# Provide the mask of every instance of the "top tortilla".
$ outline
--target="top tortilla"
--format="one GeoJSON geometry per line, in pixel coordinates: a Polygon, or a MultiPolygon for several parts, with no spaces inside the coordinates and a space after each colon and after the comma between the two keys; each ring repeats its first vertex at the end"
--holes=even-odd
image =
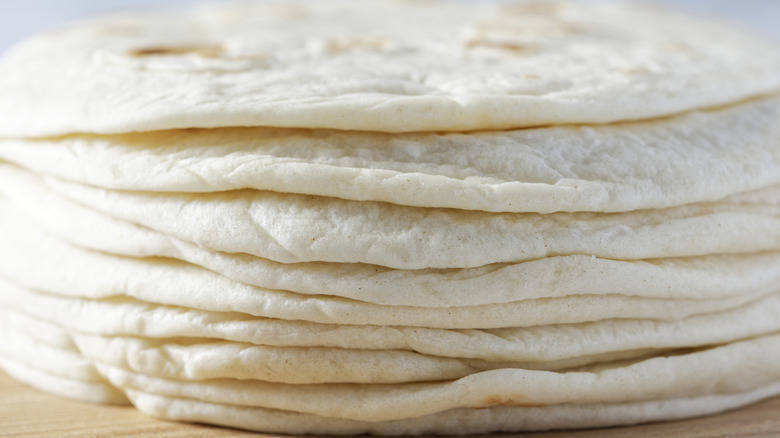
{"type": "Polygon", "coordinates": [[[104,18],[35,37],[8,53],[0,63],[0,137],[44,137],[76,132],[113,133],[198,127],[271,126],[392,132],[496,130],[555,124],[601,123],[652,118],[728,103],[780,90],[780,52],[771,44],[716,23],[685,17],[650,6],[588,6],[556,3],[477,6],[456,2],[391,1],[378,2],[322,2],[211,6],[174,16],[158,13],[134,13],[104,18]]]}

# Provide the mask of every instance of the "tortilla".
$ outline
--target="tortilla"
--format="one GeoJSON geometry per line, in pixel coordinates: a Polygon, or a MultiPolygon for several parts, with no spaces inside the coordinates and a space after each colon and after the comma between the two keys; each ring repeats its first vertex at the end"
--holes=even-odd
{"type": "Polygon", "coordinates": [[[410,383],[395,385],[369,384],[325,384],[297,385],[246,380],[220,379],[193,381],[180,378],[176,380],[145,376],[113,367],[99,365],[109,380],[119,388],[139,390],[177,398],[189,398],[207,402],[260,407],[318,415],[324,417],[375,422],[413,418],[459,408],[487,408],[495,406],[544,406],[575,403],[588,404],[604,403],[608,404],[729,394],[754,390],[777,381],[779,372],[775,365],[780,358],[780,335],[776,334],[689,353],[665,357],[661,356],[624,364],[608,364],[600,368],[579,370],[564,373],[517,369],[503,369],[480,372],[457,380],[426,383],[410,383]],[[750,366],[751,373],[740,372],[750,366]]]}
{"type": "Polygon", "coordinates": [[[455,434],[628,424],[719,412],[780,393],[780,123],[780,51],[772,44],[715,23],[640,5],[506,4],[485,5],[380,0],[367,7],[348,1],[209,6],[177,14],[153,13],[118,14],[31,38],[0,58],[0,328],[7,334],[0,348],[0,368],[40,389],[82,400],[134,404],[151,415],[283,433],[455,434]]]}
{"type": "Polygon", "coordinates": [[[365,434],[401,436],[406,435],[462,435],[501,431],[505,432],[604,427],[689,418],[737,408],[780,394],[780,384],[775,383],[754,390],[731,394],[615,404],[570,404],[540,407],[497,407],[481,409],[456,409],[413,419],[382,422],[351,421],[270,409],[205,402],[184,398],[168,397],[136,390],[127,390],[128,396],[139,410],[156,417],[181,421],[204,422],[249,430],[293,434],[365,434]]]}
{"type": "Polygon", "coordinates": [[[94,334],[108,337],[125,336],[182,341],[192,338],[205,338],[257,345],[288,347],[325,347],[349,349],[413,351],[434,356],[522,362],[526,368],[538,368],[569,359],[598,357],[617,352],[630,352],[639,349],[669,350],[720,344],[767,334],[780,330],[780,324],[775,317],[780,307],[780,295],[773,294],[744,306],[725,311],[694,316],[671,322],[621,318],[587,323],[489,329],[449,330],[419,327],[327,324],[254,317],[245,313],[209,311],[178,306],[159,305],[128,298],[95,299],[71,298],[40,293],[12,286],[0,298],[4,306],[45,320],[56,321],[70,332],[94,334]]]}
{"type": "MultiPolygon", "coordinates": [[[[197,266],[168,259],[136,259],[88,251],[36,234],[31,230],[24,234],[24,240],[15,242],[9,235],[2,235],[2,251],[0,255],[0,277],[25,287],[60,295],[89,298],[131,297],[150,302],[219,311],[237,311],[257,316],[324,323],[356,325],[362,324],[440,328],[497,328],[594,321],[619,317],[670,320],[737,307],[778,291],[776,285],[767,285],[767,289],[740,295],[698,300],[633,297],[621,295],[575,295],[514,301],[506,303],[442,308],[379,305],[337,297],[310,295],[261,288],[237,282],[197,266]],[[33,264],[48,274],[41,276],[24,268],[33,264]],[[85,266],[90,266],[90,276],[77,274],[85,266]]],[[[24,225],[18,224],[13,228],[22,229],[24,225]]]]}
{"type": "Polygon", "coordinates": [[[772,44],[717,23],[686,17],[659,8],[635,6],[577,6],[569,4],[529,11],[522,7],[479,7],[462,3],[381,1],[366,9],[348,2],[300,3],[290,6],[219,6],[176,14],[121,14],[35,37],[9,51],[0,63],[0,114],[0,137],[37,137],[79,132],[116,133],[198,127],[245,126],[276,126],[393,132],[493,130],[556,124],[600,123],[651,118],[729,103],[778,90],[780,57],[772,44]]]}
{"type": "Polygon", "coordinates": [[[583,254],[622,260],[693,256],[717,253],[746,253],[780,249],[780,185],[734,195],[718,201],[657,210],[642,210],[619,214],[578,213],[536,214],[496,214],[456,210],[411,208],[371,202],[359,202],[249,190],[201,194],[127,192],[103,190],[46,178],[45,184],[12,167],[0,165],[0,190],[17,203],[27,206],[32,219],[45,216],[44,212],[56,203],[61,214],[56,219],[68,224],[81,222],[77,217],[97,211],[122,220],[140,225],[201,247],[229,253],[243,253],[286,264],[308,262],[362,263],[407,270],[430,268],[472,268],[497,263],[511,263],[564,255],[583,254]],[[81,209],[57,199],[58,195],[77,202],[81,209]]]}
{"type": "Polygon", "coordinates": [[[136,337],[102,336],[75,334],[74,337],[83,355],[91,361],[131,370],[146,375],[177,379],[200,380],[223,378],[296,384],[349,383],[396,384],[457,379],[483,371],[510,368],[556,371],[568,371],[590,365],[645,358],[662,353],[657,349],[636,349],[540,362],[487,361],[467,358],[435,356],[406,351],[332,348],[322,347],[259,346],[245,343],[192,338],[188,339],[148,339],[136,337]]]}
{"type": "Polygon", "coordinates": [[[82,135],[32,140],[0,139],[0,157],[35,171],[106,188],[145,191],[212,192],[247,188],[424,207],[435,207],[502,212],[615,212],[667,207],[716,200],[737,193],[780,184],[780,155],[775,146],[780,140],[780,98],[775,95],[718,109],[693,112],[670,118],[599,126],[554,126],[536,129],[463,133],[426,133],[388,134],[368,132],[242,128],[159,131],[106,136],[82,135]]]}
{"type": "MultiPolygon", "coordinates": [[[[573,295],[595,295],[614,294],[660,298],[706,299],[751,294],[774,288],[780,280],[780,254],[776,251],[747,254],[729,254],[682,258],[642,260],[614,260],[582,255],[572,255],[542,258],[517,264],[496,264],[460,270],[444,269],[398,270],[371,265],[350,263],[279,263],[247,255],[216,252],[148,229],[112,219],[41,190],[27,191],[23,177],[17,180],[13,190],[5,190],[6,194],[14,198],[14,208],[23,211],[30,223],[38,223],[47,231],[68,242],[97,251],[136,257],[170,257],[201,266],[239,282],[268,289],[287,291],[310,295],[332,295],[376,304],[427,307],[458,307],[509,302],[528,299],[573,295]],[[46,212],[53,207],[62,214],[56,217],[46,212]]],[[[751,223],[755,228],[727,224],[711,217],[696,223],[725,235],[745,233],[745,241],[753,240],[769,247],[773,245],[772,232],[780,229],[772,226],[773,218],[756,215],[751,223]],[[767,234],[757,235],[758,231],[767,229],[767,234]],[[766,227],[759,227],[763,217],[766,227]]],[[[734,200],[735,218],[751,217],[754,210],[773,209],[771,202],[759,195],[749,201],[756,206],[734,200]]],[[[625,236],[629,239],[637,232],[629,232],[617,222],[611,234],[596,226],[598,236],[625,236]]],[[[666,242],[669,238],[658,233],[654,242],[666,242]]],[[[27,225],[19,223],[13,226],[21,232],[27,225]]],[[[676,241],[691,242],[683,233],[676,241]]],[[[665,222],[662,229],[675,229],[665,222]]],[[[646,223],[641,229],[651,228],[646,223]]]]}

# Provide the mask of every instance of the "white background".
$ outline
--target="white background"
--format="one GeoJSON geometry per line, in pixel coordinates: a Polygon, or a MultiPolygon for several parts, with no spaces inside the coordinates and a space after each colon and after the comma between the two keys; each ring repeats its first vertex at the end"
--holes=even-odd
{"type": "MultiPolygon", "coordinates": [[[[0,0],[0,52],[26,36],[48,28],[73,21],[81,17],[117,10],[132,8],[173,8],[203,2],[196,0],[0,0]]],[[[780,0],[649,0],[658,3],[667,3],[680,8],[711,15],[719,15],[752,28],[771,37],[780,43],[780,0]]]]}

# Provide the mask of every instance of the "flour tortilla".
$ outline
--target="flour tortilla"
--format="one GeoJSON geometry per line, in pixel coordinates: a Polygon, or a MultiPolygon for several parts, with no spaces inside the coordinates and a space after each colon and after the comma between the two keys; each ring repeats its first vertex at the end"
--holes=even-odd
{"type": "MultiPolygon", "coordinates": [[[[6,208],[25,213],[24,223],[11,226],[21,233],[28,223],[40,223],[43,229],[69,242],[98,251],[138,257],[156,256],[176,258],[210,269],[236,281],[269,289],[282,290],[311,295],[332,295],[376,304],[427,307],[457,307],[508,302],[526,299],[582,294],[616,294],[657,298],[708,299],[757,293],[774,287],[780,280],[780,256],[778,252],[635,261],[610,260],[580,255],[545,258],[516,264],[505,264],[458,270],[397,270],[362,264],[305,263],[283,264],[243,254],[228,254],[211,251],[166,235],[109,218],[44,191],[26,192],[22,177],[12,190],[0,190],[15,199],[14,205],[6,208]],[[62,216],[48,214],[50,207],[60,211],[62,216]]],[[[742,212],[763,208],[761,203],[772,203],[757,195],[753,206],[732,200],[742,212]]],[[[771,226],[771,216],[766,227],[772,229],[757,240],[772,244],[771,233],[780,229],[771,226]]],[[[725,228],[725,223],[713,220],[707,222],[714,228],[725,228]]],[[[764,227],[745,230],[751,237],[764,227]]],[[[750,223],[759,225],[762,215],[750,223]]]]}
{"type": "Polygon", "coordinates": [[[613,424],[710,412],[779,393],[780,336],[776,324],[780,254],[777,235],[780,176],[780,52],[770,44],[721,26],[641,6],[497,6],[497,11],[460,3],[399,5],[389,0],[365,7],[353,2],[213,7],[172,17],[161,14],[118,15],[30,39],[0,61],[0,158],[44,177],[50,188],[12,189],[29,177],[8,169],[0,204],[0,314],[9,339],[0,349],[0,368],[45,390],[84,400],[123,403],[128,395],[145,411],[167,416],[253,427],[273,413],[261,429],[288,432],[442,432],[456,426],[459,433],[543,426],[557,415],[555,427],[613,424]],[[272,333],[267,345],[210,336],[258,339],[257,327],[272,333]],[[253,246],[241,243],[249,231],[264,238],[253,246]],[[538,233],[540,213],[556,224],[538,233]],[[199,220],[169,221],[182,212],[196,214],[199,220]],[[122,334],[118,331],[152,331],[157,337],[122,334]],[[196,231],[208,227],[226,227],[224,234],[196,231]],[[295,224],[263,223],[268,215],[295,224]],[[531,361],[496,361],[503,354],[531,361]],[[407,241],[387,237],[408,231],[407,241]],[[456,347],[440,341],[467,340],[456,347]]]}
{"type": "Polygon", "coordinates": [[[299,4],[282,13],[272,6],[218,6],[176,15],[157,13],[116,15],[41,35],[9,51],[0,64],[0,113],[6,114],[0,126],[0,137],[49,136],[77,132],[111,133],[197,127],[246,126],[281,126],[398,132],[442,130],[468,131],[572,123],[598,123],[655,117],[732,102],[780,89],[780,55],[773,45],[715,22],[693,19],[650,6],[563,6],[535,12],[440,2],[372,2],[371,7],[350,1],[299,4]]]}
{"type": "MultiPolygon", "coordinates": [[[[316,322],[327,324],[408,326],[461,329],[515,327],[595,321],[620,317],[660,320],[675,320],[694,315],[720,311],[737,307],[761,298],[758,294],[709,300],[687,300],[649,299],[616,295],[594,296],[577,296],[519,301],[501,304],[451,308],[423,308],[404,306],[386,306],[357,302],[341,298],[304,296],[287,292],[266,290],[239,284],[213,275],[191,275],[187,267],[164,262],[142,265],[130,269],[97,263],[90,265],[104,272],[105,278],[75,279],[65,257],[54,263],[61,266],[61,271],[52,270],[47,278],[37,278],[32,275],[16,275],[21,264],[30,261],[20,258],[19,265],[12,264],[3,256],[0,286],[8,288],[14,287],[6,282],[11,278],[22,286],[59,295],[89,298],[104,298],[116,296],[127,296],[154,303],[189,307],[216,311],[239,312],[262,317],[316,322]]],[[[82,259],[76,263],[82,266],[84,262],[97,260],[82,259]]]]}
{"type": "MultiPolygon", "coordinates": [[[[128,404],[127,400],[121,391],[109,384],[98,371],[90,360],[82,356],[75,345],[71,342],[69,333],[51,322],[32,317],[11,309],[6,305],[0,312],[0,328],[3,334],[3,340],[0,344],[0,368],[15,378],[41,390],[68,398],[99,403],[128,404]]],[[[6,299],[10,291],[4,288],[0,293],[6,299]]]]}
{"type": "Polygon", "coordinates": [[[223,378],[294,384],[348,383],[377,384],[396,384],[453,380],[483,371],[507,368],[559,371],[578,369],[584,366],[645,358],[665,353],[657,349],[637,349],[534,363],[526,362],[490,361],[453,357],[432,356],[409,351],[354,349],[319,347],[260,346],[244,343],[194,338],[186,339],[154,339],[118,336],[101,336],[76,333],[74,337],[82,354],[92,361],[131,370],[145,375],[186,380],[202,380],[223,378]]]}
{"type": "MultiPolygon", "coordinates": [[[[38,369],[60,377],[87,382],[102,382],[105,381],[95,368],[91,361],[84,357],[73,343],[66,346],[53,344],[41,339],[40,332],[46,333],[55,329],[50,322],[40,320],[5,309],[0,311],[0,329],[2,329],[3,337],[0,343],[0,354],[10,359],[27,363],[35,364],[38,369]]],[[[63,329],[59,329],[63,336],[70,336],[63,329]]]]}
{"type": "Polygon", "coordinates": [[[418,417],[459,408],[486,408],[496,406],[545,406],[563,404],[620,403],[726,394],[749,391],[777,381],[779,372],[775,365],[780,358],[780,335],[771,335],[676,356],[652,358],[628,364],[607,366],[595,371],[552,372],[517,369],[502,369],[482,372],[452,381],[392,385],[346,384],[295,385],[245,380],[222,379],[191,381],[156,378],[98,364],[98,368],[115,386],[179,398],[190,398],[208,402],[286,410],[336,418],[365,421],[387,421],[418,417]],[[750,373],[742,372],[749,367],[750,373]]]}
{"type": "Polygon", "coordinates": [[[170,420],[202,422],[269,433],[354,435],[359,434],[392,435],[463,435],[503,431],[507,432],[541,430],[602,427],[681,419],[716,413],[746,405],[780,394],[780,383],[775,383],[753,390],[734,394],[611,404],[569,404],[540,407],[497,407],[481,409],[455,409],[435,414],[403,420],[384,422],[351,421],[270,409],[205,402],[165,396],[127,389],[128,396],[139,410],[153,416],[170,420]]]}
{"type": "MultiPolygon", "coordinates": [[[[245,253],[283,263],[313,262],[364,263],[400,269],[449,268],[470,268],[496,263],[509,263],[560,255],[584,254],[613,259],[634,259],[689,256],[717,253],[753,252],[780,249],[780,185],[732,196],[719,201],[658,210],[647,210],[618,214],[574,213],[541,214],[495,214],[454,210],[401,207],[382,203],[350,201],[248,190],[209,194],[156,194],[110,191],[48,179],[44,185],[14,167],[0,165],[0,185],[7,196],[40,212],[50,208],[52,192],[61,194],[92,210],[153,229],[204,248],[231,253],[245,253]]],[[[59,201],[59,221],[78,222],[75,218],[66,220],[79,211],[59,201]]]]}
{"type": "MultiPolygon", "coordinates": [[[[0,331],[5,332],[18,331],[31,337],[36,342],[43,343],[52,347],[67,350],[76,351],[76,347],[70,335],[63,326],[58,325],[53,322],[62,318],[57,317],[51,318],[35,312],[28,312],[22,303],[29,303],[29,299],[20,294],[15,290],[0,290],[0,302],[4,303],[0,311],[0,331]]],[[[59,312],[61,307],[54,311],[59,312]]]]}
{"type": "Polygon", "coordinates": [[[525,361],[528,368],[541,368],[546,363],[640,349],[675,349],[725,343],[766,334],[780,330],[780,321],[775,317],[780,309],[780,295],[773,294],[744,306],[721,312],[694,316],[670,322],[621,318],[590,323],[564,324],[518,328],[511,327],[488,330],[447,330],[418,327],[390,327],[367,325],[350,326],[264,318],[237,312],[218,312],[149,303],[128,298],[96,299],[70,298],[33,292],[16,286],[0,296],[0,303],[10,309],[57,322],[70,331],[108,336],[134,336],[159,339],[174,338],[207,338],[261,345],[299,347],[325,347],[351,349],[412,351],[435,356],[480,359],[490,361],[525,361]]]}
{"type": "MultiPolygon", "coordinates": [[[[35,367],[8,358],[0,355],[0,362],[4,368],[19,378],[23,378],[39,386],[43,386],[50,392],[61,393],[69,397],[104,402],[122,402],[121,396],[105,384],[95,383],[88,383],[77,380],[60,378],[39,370],[35,367]]],[[[769,345],[762,345],[768,342],[771,344],[773,336],[757,341],[749,341],[694,354],[699,355],[698,359],[707,360],[714,372],[727,372],[730,366],[737,366],[730,363],[736,358],[740,360],[749,360],[755,352],[765,349],[772,351],[777,349],[769,345]],[[717,350],[722,354],[711,354],[717,350]],[[722,365],[716,367],[711,364],[717,364],[722,365]]],[[[186,387],[182,387],[180,382],[151,378],[140,375],[132,375],[115,368],[110,368],[100,365],[99,367],[103,373],[111,378],[113,382],[127,390],[140,382],[146,387],[145,391],[153,392],[172,393],[199,391],[203,389],[203,385],[189,383],[186,387]]],[[[640,376],[642,368],[656,368],[647,364],[652,361],[654,366],[660,361],[666,365],[681,358],[689,358],[694,355],[688,355],[665,359],[656,359],[630,366],[640,369],[640,376]]],[[[214,381],[206,385],[216,385],[215,390],[211,391],[206,395],[206,399],[218,398],[226,396],[218,388],[229,381],[214,381]]],[[[590,379],[591,383],[597,385],[609,385],[609,381],[619,380],[620,369],[615,374],[619,374],[617,379],[609,374],[613,371],[599,371],[611,377],[596,380],[590,379]]],[[[264,386],[271,388],[279,385],[260,385],[246,382],[245,388],[257,389],[264,386]]],[[[300,398],[297,404],[316,404],[317,400],[309,398],[300,398]]],[[[428,387],[442,386],[440,384],[429,384],[427,385],[413,385],[411,387],[424,390],[428,387]]],[[[719,382],[718,390],[730,388],[733,382],[719,382]]],[[[767,371],[775,367],[762,368],[759,363],[752,363],[754,371],[758,370],[767,371]]],[[[296,385],[296,391],[309,391],[304,386],[296,385]]],[[[752,382],[740,382],[737,387],[750,386],[752,382]]],[[[231,390],[232,397],[241,395],[240,391],[231,390]]],[[[761,379],[758,375],[752,374],[751,379],[761,379]]],[[[274,399],[273,393],[262,397],[274,399]]],[[[687,366],[684,362],[670,365],[687,366]]],[[[697,382],[689,382],[688,385],[695,386],[697,382]]],[[[700,382],[706,377],[699,375],[700,382]]],[[[293,399],[283,395],[282,399],[293,399]]],[[[239,408],[235,403],[231,403],[234,407],[239,408]]],[[[313,387],[320,387],[323,385],[313,385],[313,387]]],[[[251,397],[256,399],[260,394],[251,397]]],[[[659,372],[665,372],[662,368],[659,372]]]]}
{"type": "Polygon", "coordinates": [[[63,397],[87,402],[124,405],[129,404],[127,397],[119,390],[105,381],[99,382],[65,378],[48,372],[37,369],[33,363],[21,362],[0,353],[0,368],[14,378],[42,391],[63,397]]]}
{"type": "Polygon", "coordinates": [[[491,211],[549,213],[559,211],[613,212],[666,207],[721,199],[728,195],[780,184],[780,153],[775,146],[780,140],[780,97],[772,96],[717,110],[697,112],[667,119],[593,127],[571,126],[496,132],[388,134],[318,130],[248,129],[181,130],[109,136],[80,135],[31,141],[10,139],[0,140],[0,157],[37,172],[102,187],[146,191],[209,192],[247,188],[333,197],[363,201],[372,200],[404,205],[491,211]]]}
{"type": "MultiPolygon", "coordinates": [[[[742,295],[701,300],[648,298],[617,295],[582,295],[514,301],[506,303],[442,308],[379,305],[341,298],[316,295],[304,295],[246,285],[193,265],[168,259],[134,259],[84,250],[47,237],[30,228],[22,234],[1,235],[0,276],[29,288],[67,296],[90,298],[100,298],[128,296],[150,302],[219,311],[235,311],[266,317],[324,323],[359,325],[363,324],[441,328],[491,328],[528,326],[556,323],[575,323],[620,317],[671,320],[733,308],[777,291],[777,285],[768,285],[766,290],[756,290],[742,295]],[[33,264],[48,275],[42,276],[25,268],[33,264]],[[84,266],[90,266],[91,276],[77,275],[84,266]]],[[[24,231],[26,223],[19,221],[12,228],[24,231]]]]}

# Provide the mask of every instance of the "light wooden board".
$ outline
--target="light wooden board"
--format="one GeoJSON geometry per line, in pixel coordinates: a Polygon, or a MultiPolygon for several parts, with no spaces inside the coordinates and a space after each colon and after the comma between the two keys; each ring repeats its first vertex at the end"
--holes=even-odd
{"type": "MultiPolygon", "coordinates": [[[[150,418],[129,407],[104,406],[67,400],[38,391],[14,380],[0,371],[0,437],[124,437],[207,438],[270,437],[265,435],[199,425],[173,423],[150,418]]],[[[491,435],[491,437],[554,438],[606,438],[639,437],[658,438],[687,437],[705,438],[780,437],[780,398],[775,398],[743,409],[715,416],[690,420],[630,427],[571,432],[536,433],[517,435],[491,435]]]]}

